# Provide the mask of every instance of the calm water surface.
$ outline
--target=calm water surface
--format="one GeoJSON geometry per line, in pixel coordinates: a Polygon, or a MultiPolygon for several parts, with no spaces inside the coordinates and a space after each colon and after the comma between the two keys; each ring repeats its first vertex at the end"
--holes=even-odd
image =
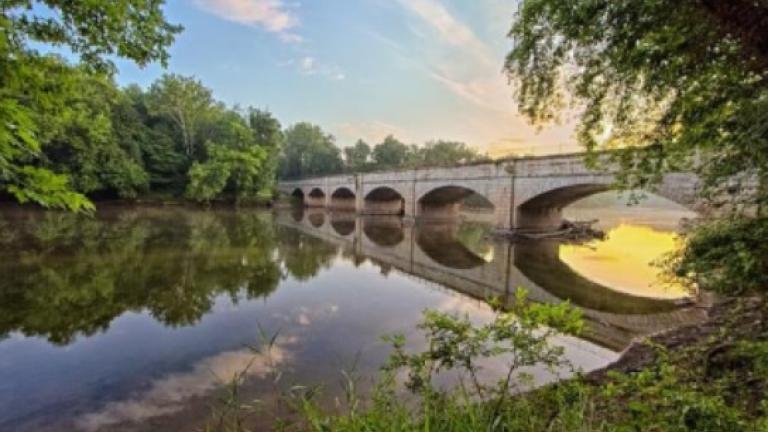
{"type": "MultiPolygon", "coordinates": [[[[425,308],[466,313],[479,321],[491,315],[481,299],[494,296],[509,300],[518,286],[526,286],[533,301],[556,303],[567,299],[583,309],[591,331],[581,339],[559,338],[570,360],[585,371],[610,363],[633,337],[700,319],[699,312],[670,300],[685,294],[674,288],[657,286],[647,260],[671,246],[673,228],[680,215],[617,216],[604,224],[611,234],[607,241],[577,247],[551,242],[510,243],[488,239],[488,227],[478,223],[409,225],[396,218],[360,218],[316,212],[207,211],[147,208],[139,209],[103,208],[95,218],[8,209],[0,211],[0,431],[140,431],[199,430],[210,415],[210,407],[221,391],[221,382],[249,366],[245,390],[246,396],[268,400],[267,364],[248,347],[259,344],[259,328],[280,333],[271,359],[283,372],[282,384],[323,384],[330,397],[337,393],[341,370],[354,369],[360,376],[373,377],[390,350],[378,336],[399,332],[419,341],[414,328],[425,308]],[[627,241],[641,242],[630,255],[619,253],[627,241]]],[[[553,379],[546,371],[533,371],[540,380],[553,379]]],[[[255,424],[270,424],[266,413],[255,424]]],[[[486,373],[493,377],[493,364],[486,373]]]]}

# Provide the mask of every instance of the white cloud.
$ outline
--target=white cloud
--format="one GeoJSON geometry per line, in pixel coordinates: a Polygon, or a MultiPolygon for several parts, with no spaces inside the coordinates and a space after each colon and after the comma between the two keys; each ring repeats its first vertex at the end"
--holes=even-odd
{"type": "Polygon", "coordinates": [[[277,34],[282,41],[292,43],[302,42],[302,37],[291,31],[299,26],[299,19],[288,7],[283,0],[194,0],[199,7],[224,19],[246,25],[261,28],[269,32],[277,34]]]}
{"type": "MultiPolygon", "coordinates": [[[[140,424],[148,422],[155,418],[180,412],[190,400],[201,397],[229,382],[241,373],[250,378],[264,378],[277,367],[290,359],[289,355],[282,344],[277,344],[270,353],[269,358],[247,349],[225,352],[205,359],[195,364],[191,371],[170,374],[151,382],[147,388],[123,400],[109,402],[101,410],[85,414],[76,420],[80,430],[88,431],[107,430],[124,423],[140,424]]],[[[290,340],[286,343],[296,343],[290,340]]]]}
{"type": "MultiPolygon", "coordinates": [[[[437,0],[399,0],[401,5],[431,27],[439,36],[442,41],[469,54],[482,62],[484,67],[494,63],[493,58],[488,48],[469,27],[456,18],[437,0]]],[[[418,29],[412,29],[417,34],[421,34],[418,29]]]]}
{"type": "Polygon", "coordinates": [[[308,75],[312,75],[317,73],[315,57],[307,56],[302,58],[299,66],[301,72],[308,75]]]}
{"type": "MultiPolygon", "coordinates": [[[[332,80],[339,81],[346,79],[346,76],[339,66],[331,63],[329,64],[320,63],[314,56],[305,56],[296,62],[299,72],[304,75],[318,75],[332,80]]],[[[288,62],[287,64],[293,64],[293,62],[288,62]]]]}

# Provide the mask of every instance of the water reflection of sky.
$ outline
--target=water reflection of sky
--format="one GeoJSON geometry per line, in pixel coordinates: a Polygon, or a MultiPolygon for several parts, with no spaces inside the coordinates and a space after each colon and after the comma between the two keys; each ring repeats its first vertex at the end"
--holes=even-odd
{"type": "Polygon", "coordinates": [[[661,267],[662,260],[677,247],[677,234],[682,220],[696,215],[674,204],[665,202],[658,198],[651,199],[651,203],[642,203],[637,207],[626,206],[621,198],[613,198],[609,192],[566,211],[566,217],[576,220],[598,220],[596,226],[606,233],[606,239],[591,241],[582,245],[563,244],[560,248],[560,258],[576,272],[593,281],[620,291],[639,296],[672,299],[685,297],[691,295],[683,286],[664,280],[661,267]],[[595,207],[605,203],[606,199],[611,199],[612,206],[595,211],[595,207]]]}
{"type": "MultiPolygon", "coordinates": [[[[441,238],[439,229],[414,234],[386,224],[367,232],[384,257],[393,256],[393,249],[411,247],[410,258],[420,253],[427,266],[417,271],[414,262],[398,267],[365,257],[318,238],[274,225],[265,215],[153,210],[145,212],[118,212],[98,221],[73,222],[67,218],[47,217],[19,232],[0,252],[0,270],[7,276],[0,284],[0,294],[10,309],[0,320],[7,338],[0,341],[0,430],[29,431],[108,431],[197,430],[207,418],[211,401],[218,395],[219,384],[253,361],[246,396],[264,398],[266,364],[247,347],[259,344],[259,326],[280,334],[275,359],[284,373],[284,384],[324,384],[333,392],[341,370],[356,366],[357,374],[374,376],[390,350],[379,338],[382,334],[405,333],[415,345],[420,339],[415,327],[426,307],[467,314],[478,320],[488,319],[491,310],[482,302],[434,281],[454,274],[464,287],[476,280],[506,283],[494,270],[511,264],[513,249],[487,241],[484,228],[473,226],[447,231],[457,239],[441,238]]],[[[574,365],[587,371],[616,359],[616,352],[584,339],[563,337],[557,339],[574,365]]],[[[488,364],[490,376],[498,365],[488,364]]]]}

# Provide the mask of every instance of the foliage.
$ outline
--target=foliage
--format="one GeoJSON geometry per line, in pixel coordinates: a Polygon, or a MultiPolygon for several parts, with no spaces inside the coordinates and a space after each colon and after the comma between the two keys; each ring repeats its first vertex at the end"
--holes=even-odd
{"type": "Polygon", "coordinates": [[[263,148],[267,153],[267,158],[263,165],[261,175],[258,182],[258,190],[263,193],[269,192],[273,185],[277,175],[280,151],[283,145],[284,137],[280,123],[272,114],[267,111],[256,109],[250,109],[248,112],[248,123],[254,135],[255,142],[263,148]]]}
{"type": "MultiPolygon", "coordinates": [[[[45,206],[80,210],[92,208],[84,196],[75,192],[66,176],[55,174],[41,163],[40,156],[44,145],[40,137],[46,133],[47,124],[38,115],[41,108],[57,120],[70,121],[78,118],[66,118],[68,107],[72,74],[78,74],[72,67],[52,56],[44,56],[27,46],[32,43],[65,48],[79,56],[87,72],[111,70],[111,64],[107,56],[117,56],[130,59],[141,65],[154,61],[165,63],[168,57],[166,50],[181,29],[166,22],[161,9],[162,1],[153,2],[109,1],[74,2],[14,0],[4,2],[0,15],[0,133],[0,191],[7,191],[21,201],[31,200],[45,206]],[[50,10],[51,14],[39,15],[42,9],[50,10]]],[[[130,183],[141,178],[132,178],[130,183]]]]}
{"type": "Polygon", "coordinates": [[[333,136],[325,133],[319,126],[304,122],[289,127],[285,132],[285,139],[281,163],[281,175],[285,178],[293,178],[340,173],[343,165],[339,149],[335,144],[333,136]]]}
{"type": "Polygon", "coordinates": [[[477,149],[467,146],[465,143],[452,141],[437,140],[428,142],[422,147],[416,149],[416,164],[419,166],[453,166],[477,161],[484,158],[477,149]]]}
{"type": "Polygon", "coordinates": [[[266,150],[256,143],[254,134],[243,118],[235,113],[229,113],[215,141],[209,141],[206,146],[208,158],[204,163],[194,163],[189,172],[190,181],[188,187],[187,194],[190,198],[200,201],[208,201],[228,190],[235,194],[237,202],[243,198],[256,196],[261,185],[260,180],[263,176],[262,169],[268,155],[266,150]]]}
{"type": "Polygon", "coordinates": [[[283,169],[281,173],[282,177],[300,177],[308,175],[338,174],[342,172],[357,173],[391,169],[453,166],[488,159],[475,149],[461,142],[439,140],[427,142],[424,146],[408,145],[391,135],[372,147],[360,138],[353,146],[338,149],[333,142],[320,146],[306,145],[284,152],[282,162],[283,169]],[[344,165],[339,164],[335,154],[343,153],[344,165]]]}
{"type": "Polygon", "coordinates": [[[151,115],[165,117],[170,120],[180,134],[183,153],[192,160],[201,151],[200,146],[201,130],[206,119],[212,113],[214,102],[211,91],[199,81],[190,77],[185,77],[173,74],[164,75],[150,87],[147,97],[147,107],[151,115]]]}
{"type": "Polygon", "coordinates": [[[768,236],[768,219],[764,218],[744,219],[734,218],[699,225],[690,230],[685,237],[682,247],[672,255],[666,264],[672,273],[684,281],[688,281],[698,288],[726,295],[738,295],[764,293],[768,290],[768,246],[765,241],[768,236]]]}
{"type": "Polygon", "coordinates": [[[703,179],[702,195],[716,202],[725,200],[749,207],[762,206],[768,197],[764,188],[768,158],[768,70],[739,33],[759,30],[759,20],[752,21],[754,27],[731,26],[734,17],[744,20],[746,14],[766,17],[768,6],[764,1],[735,3],[741,13],[728,18],[720,15],[714,2],[694,0],[645,0],[633,2],[578,0],[527,0],[522,3],[510,33],[516,45],[507,57],[506,71],[518,84],[519,109],[537,123],[549,121],[557,117],[569,96],[582,108],[578,138],[591,152],[601,148],[619,149],[612,156],[622,165],[621,184],[628,188],[649,188],[666,172],[693,168],[703,179]]]}
{"type": "Polygon", "coordinates": [[[408,157],[409,147],[405,144],[395,138],[394,136],[390,135],[385,138],[383,142],[375,146],[372,153],[372,159],[377,169],[394,169],[404,167],[408,157]]]}
{"type": "Polygon", "coordinates": [[[369,169],[371,151],[372,153],[371,146],[361,139],[356,142],[354,146],[344,148],[345,169],[349,172],[363,172],[369,169]]]}

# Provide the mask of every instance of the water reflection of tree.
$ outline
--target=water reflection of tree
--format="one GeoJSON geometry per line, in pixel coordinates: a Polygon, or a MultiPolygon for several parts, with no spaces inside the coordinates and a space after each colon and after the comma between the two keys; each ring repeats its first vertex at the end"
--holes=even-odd
{"type": "Polygon", "coordinates": [[[283,227],[278,227],[278,254],[280,260],[289,274],[296,279],[302,281],[308,280],[317,275],[321,269],[331,267],[333,259],[338,254],[338,248],[332,244],[294,229],[283,227]]]}
{"type": "Polygon", "coordinates": [[[44,337],[57,344],[68,344],[79,334],[89,335],[107,329],[112,320],[126,311],[147,311],[166,326],[192,325],[209,311],[218,295],[227,295],[233,300],[266,296],[274,290],[281,277],[279,265],[272,260],[276,234],[271,224],[256,214],[221,214],[204,212],[143,210],[102,215],[95,219],[55,213],[25,215],[0,226],[0,324],[0,335],[7,336],[10,332],[18,331],[26,335],[44,337]]]}

